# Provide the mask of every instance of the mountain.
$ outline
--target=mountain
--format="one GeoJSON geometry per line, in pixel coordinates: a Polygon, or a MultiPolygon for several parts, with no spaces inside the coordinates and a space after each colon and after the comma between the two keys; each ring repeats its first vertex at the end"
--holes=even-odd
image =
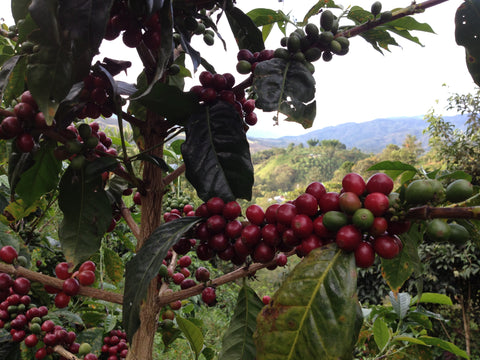
{"type": "MultiPolygon", "coordinates": [[[[425,149],[428,147],[428,136],[422,133],[429,126],[422,116],[417,117],[403,117],[376,119],[371,121],[360,123],[351,122],[315,130],[299,136],[286,136],[278,138],[259,138],[249,137],[250,147],[252,152],[260,151],[270,148],[277,147],[281,148],[286,147],[291,143],[297,144],[302,143],[306,146],[309,139],[328,140],[338,140],[347,146],[347,148],[357,148],[365,152],[377,153],[382,151],[387,144],[393,144],[401,146],[407,135],[415,135],[422,143],[425,149]]],[[[467,115],[458,115],[456,116],[444,116],[443,119],[453,124],[457,128],[463,129],[467,115]]]]}

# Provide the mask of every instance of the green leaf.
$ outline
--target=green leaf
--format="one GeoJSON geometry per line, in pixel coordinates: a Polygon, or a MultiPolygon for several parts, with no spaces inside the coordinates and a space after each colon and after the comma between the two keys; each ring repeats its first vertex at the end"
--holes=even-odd
{"type": "Polygon", "coordinates": [[[36,200],[46,193],[55,189],[58,183],[59,175],[61,170],[62,162],[56,159],[53,152],[56,146],[56,145],[50,142],[42,142],[39,151],[34,154],[34,165],[22,174],[15,190],[24,201],[26,205],[30,205],[36,200]]]}
{"type": "Polygon", "coordinates": [[[203,219],[196,217],[185,217],[163,224],[153,231],[137,254],[127,263],[126,268],[125,285],[123,309],[123,323],[130,343],[140,323],[140,306],[147,293],[148,286],[151,280],[157,275],[163,260],[171,246],[178,242],[182,235],[203,219]]]}
{"type": "Polygon", "coordinates": [[[186,118],[188,118],[198,104],[193,95],[189,92],[183,92],[177,87],[160,82],[156,82],[149,93],[136,99],[136,100],[149,109],[177,124],[183,124],[186,118]]]}
{"type": "Polygon", "coordinates": [[[356,269],[353,253],[346,253],[338,249],[333,244],[314,250],[296,266],[274,296],[270,304],[263,308],[257,319],[257,329],[254,336],[257,348],[257,360],[325,359],[351,359],[353,350],[356,343],[362,322],[362,314],[356,295],[356,269]]]}
{"type": "Polygon", "coordinates": [[[335,4],[335,2],[331,0],[319,0],[315,5],[310,8],[304,17],[303,22],[300,24],[305,25],[306,25],[310,17],[317,15],[321,10],[323,8],[338,8],[343,9],[343,7],[335,4]]]}
{"type": "Polygon", "coordinates": [[[412,232],[401,234],[401,239],[403,244],[403,248],[399,255],[392,259],[381,259],[382,275],[390,288],[394,292],[398,292],[401,287],[410,277],[413,272],[422,264],[418,254],[417,246],[418,242],[412,232]]]}
{"type": "Polygon", "coordinates": [[[228,328],[223,337],[222,342],[222,348],[218,358],[220,360],[254,360],[256,355],[255,345],[252,336],[256,328],[256,322],[257,316],[263,306],[263,303],[251,287],[244,285],[239,292],[235,309],[228,328]]]}
{"type": "Polygon", "coordinates": [[[59,206],[63,213],[64,217],[59,228],[58,233],[64,254],[68,261],[76,265],[88,258],[99,249],[102,238],[111,222],[111,206],[108,198],[103,188],[103,182],[100,175],[93,178],[87,176],[90,166],[96,166],[92,163],[88,163],[84,170],[78,173],[69,168],[67,170],[62,177],[60,183],[59,206]]]}
{"type": "Polygon", "coordinates": [[[250,200],[252,192],[253,180],[253,167],[251,160],[249,146],[243,126],[243,121],[232,105],[219,100],[215,105],[208,107],[203,107],[203,112],[192,115],[185,128],[186,132],[186,139],[181,148],[186,168],[186,178],[195,188],[199,197],[205,201],[214,196],[222,197],[225,201],[240,198],[250,200]]]}
{"type": "Polygon", "coordinates": [[[259,63],[255,68],[253,85],[258,97],[256,101],[256,107],[265,111],[278,111],[288,116],[287,121],[299,122],[304,128],[310,128],[315,118],[316,110],[316,102],[314,101],[315,91],[315,81],[311,73],[302,62],[294,61],[289,61],[279,58],[275,58],[270,60],[259,63]]]}
{"type": "Polygon", "coordinates": [[[57,17],[57,6],[58,4],[56,0],[32,0],[31,4],[30,4],[28,9],[35,23],[39,26],[40,30],[45,38],[49,38],[52,43],[57,45],[60,44],[60,38],[59,27],[57,17]]]}
{"type": "Polygon", "coordinates": [[[373,325],[373,328],[374,340],[378,347],[380,351],[382,351],[389,341],[390,337],[391,337],[390,330],[385,322],[382,318],[378,317],[375,321],[373,325]]]}
{"type": "Polygon", "coordinates": [[[385,170],[389,170],[408,171],[417,171],[416,168],[409,164],[398,161],[382,161],[378,163],[377,163],[366,170],[368,171],[385,170]]]}
{"type": "Polygon", "coordinates": [[[104,255],[105,269],[107,275],[110,279],[116,285],[123,280],[124,272],[124,267],[123,262],[121,258],[118,253],[111,249],[105,247],[104,251],[104,255]]]}
{"type": "Polygon", "coordinates": [[[11,1],[11,5],[12,15],[15,21],[17,24],[19,20],[23,19],[27,16],[28,12],[28,7],[31,2],[31,0],[14,0],[16,1],[11,1]]]}
{"type": "Polygon", "coordinates": [[[455,15],[455,38],[458,45],[465,47],[467,67],[475,83],[480,86],[480,46],[478,43],[478,39],[480,35],[480,3],[477,1],[464,1],[458,8],[455,15]]]}
{"type": "Polygon", "coordinates": [[[99,52],[99,48],[104,36],[106,25],[110,17],[110,9],[114,0],[97,1],[99,0],[72,0],[68,1],[61,1],[58,5],[58,20],[63,32],[68,33],[69,39],[73,44],[73,68],[76,74],[75,81],[81,81],[88,73],[92,59],[99,52]]]}
{"type": "Polygon", "coordinates": [[[408,312],[410,308],[410,305],[411,295],[403,292],[394,294],[391,290],[389,296],[393,309],[399,318],[400,319],[404,319],[408,312]]]}
{"type": "Polygon", "coordinates": [[[55,311],[50,311],[49,314],[50,315],[56,316],[63,324],[68,323],[71,327],[80,326],[84,326],[84,323],[80,315],[66,310],[57,310],[55,311]]]}
{"type": "Polygon", "coordinates": [[[259,52],[265,48],[261,31],[259,30],[250,17],[241,10],[234,6],[226,11],[227,18],[231,29],[237,43],[239,49],[248,49],[253,52],[259,52]]]}
{"type": "Polygon", "coordinates": [[[257,8],[248,12],[247,14],[252,20],[257,27],[273,24],[280,21],[284,21],[289,19],[281,12],[266,8],[257,8]]]}
{"type": "Polygon", "coordinates": [[[16,153],[14,149],[10,154],[8,162],[8,179],[10,187],[12,194],[14,193],[14,190],[17,184],[20,179],[21,174],[28,170],[33,164],[33,157],[31,153],[25,153],[17,152],[16,153]]]}
{"type": "Polygon", "coordinates": [[[20,349],[20,344],[12,341],[12,337],[11,337],[10,333],[3,329],[0,329],[0,358],[8,360],[18,360],[22,359],[20,349]]]}
{"type": "Polygon", "coordinates": [[[452,353],[453,354],[461,357],[466,359],[470,359],[470,358],[466,352],[458,347],[452,343],[438,338],[427,336],[420,336],[419,339],[428,345],[430,345],[435,346],[452,353]]]}
{"type": "Polygon", "coordinates": [[[20,242],[22,241],[20,238],[11,228],[4,224],[0,222],[0,248],[8,245],[14,247],[17,251],[17,253],[20,249],[20,242]]]}
{"type": "Polygon", "coordinates": [[[8,90],[16,89],[15,83],[15,79],[18,79],[18,77],[15,70],[17,65],[22,63],[23,56],[16,55],[10,58],[1,65],[0,72],[0,102],[4,101],[7,103],[11,102],[15,95],[8,96],[9,93],[13,95],[13,92],[8,90]]]}
{"type": "Polygon", "coordinates": [[[202,351],[202,355],[204,356],[206,360],[213,360],[215,358],[216,354],[215,350],[210,347],[205,347],[202,351]]]}
{"type": "Polygon", "coordinates": [[[175,318],[179,328],[181,330],[188,341],[192,350],[195,355],[195,359],[199,359],[198,358],[203,348],[203,344],[204,340],[203,335],[201,329],[192,322],[186,319],[179,316],[176,316],[175,318]]]}
{"type": "Polygon", "coordinates": [[[107,333],[114,329],[115,329],[116,326],[118,321],[117,316],[112,315],[114,314],[109,313],[105,318],[104,323],[104,332],[107,333]]]}
{"type": "Polygon", "coordinates": [[[402,335],[400,336],[396,336],[392,339],[395,341],[404,341],[415,344],[423,345],[427,345],[426,343],[416,338],[409,336],[402,335]]]}
{"type": "Polygon", "coordinates": [[[418,303],[429,303],[447,305],[453,305],[453,303],[450,298],[449,296],[443,294],[435,293],[422,293],[422,294],[419,300],[417,295],[411,301],[411,305],[414,305],[418,303]]]}
{"type": "Polygon", "coordinates": [[[76,340],[76,342],[80,343],[89,343],[92,347],[92,352],[99,354],[101,350],[103,343],[104,333],[104,329],[99,327],[93,327],[91,328],[85,329],[78,333],[76,340]]]}

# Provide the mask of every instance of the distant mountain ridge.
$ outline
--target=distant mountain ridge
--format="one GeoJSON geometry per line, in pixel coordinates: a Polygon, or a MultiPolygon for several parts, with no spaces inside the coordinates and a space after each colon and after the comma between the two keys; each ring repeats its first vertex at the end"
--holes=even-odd
{"type": "MultiPolygon", "coordinates": [[[[291,143],[298,144],[303,143],[306,147],[308,139],[329,140],[338,140],[349,148],[357,148],[365,152],[377,153],[382,151],[387,144],[393,144],[401,146],[407,135],[415,135],[422,143],[425,149],[428,147],[428,136],[422,133],[428,126],[428,124],[421,115],[416,117],[381,118],[366,122],[358,123],[351,122],[315,130],[303,135],[297,136],[286,136],[278,138],[262,138],[248,137],[250,144],[251,152],[259,151],[274,147],[286,147],[291,143]]],[[[443,116],[444,120],[454,124],[456,128],[463,129],[467,115],[457,115],[455,116],[443,116]]]]}

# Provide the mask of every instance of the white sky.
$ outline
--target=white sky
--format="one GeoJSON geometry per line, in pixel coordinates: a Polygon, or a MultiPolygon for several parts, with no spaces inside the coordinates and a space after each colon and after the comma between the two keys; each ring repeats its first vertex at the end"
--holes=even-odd
{"type": "MultiPolygon", "coordinates": [[[[317,83],[317,117],[312,128],[305,130],[300,124],[281,122],[279,126],[272,126],[272,113],[263,113],[258,109],[259,123],[249,129],[249,136],[266,137],[276,137],[302,134],[312,130],[347,122],[361,122],[382,118],[406,116],[423,116],[433,107],[439,113],[447,115],[445,108],[446,100],[451,93],[465,93],[474,92],[476,88],[466,67],[464,49],[455,43],[454,32],[454,14],[462,0],[451,0],[426,10],[424,14],[415,15],[416,21],[429,23],[436,33],[412,32],[426,46],[422,47],[401,38],[396,39],[402,47],[394,47],[383,55],[376,51],[359,36],[350,39],[350,52],[344,56],[335,56],[329,64],[320,60],[315,63],[316,69],[314,76],[317,83]]],[[[221,35],[227,42],[227,54],[218,38],[213,47],[206,47],[200,37],[192,44],[220,73],[231,72],[236,76],[238,84],[245,77],[235,73],[237,47],[231,34],[224,16],[219,25],[221,35]]],[[[317,1],[303,0],[286,0],[282,2],[275,0],[237,0],[237,6],[245,12],[257,7],[280,9],[284,12],[301,21],[308,10],[317,1]]],[[[119,42],[103,42],[101,58],[105,56],[135,62],[136,58],[135,50],[128,49],[119,42]]],[[[272,49],[279,47],[279,39],[283,36],[275,26],[266,42],[266,47],[272,49]]],[[[345,6],[358,5],[368,10],[374,0],[337,0],[337,3],[345,6]]],[[[8,24],[12,24],[8,0],[2,0],[0,4],[0,17],[5,19],[8,24]]],[[[409,5],[409,1],[401,1],[383,0],[383,10],[409,5]]],[[[141,67],[137,62],[129,72],[129,81],[133,83],[141,67]]],[[[188,86],[198,83],[199,70],[188,86]]],[[[289,26],[287,33],[293,31],[295,27],[289,26]]],[[[310,22],[318,22],[318,17],[314,17],[310,22]]]]}

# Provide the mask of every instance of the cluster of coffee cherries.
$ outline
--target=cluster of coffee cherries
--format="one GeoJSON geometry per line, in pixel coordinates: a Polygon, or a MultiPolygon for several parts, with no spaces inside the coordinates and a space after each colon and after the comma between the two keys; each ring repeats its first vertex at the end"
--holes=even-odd
{"type": "Polygon", "coordinates": [[[83,79],[83,88],[79,97],[81,101],[85,102],[85,105],[77,112],[77,116],[79,119],[90,118],[95,119],[101,116],[107,118],[112,116],[112,110],[114,106],[112,99],[113,93],[113,89],[109,81],[103,73],[91,72],[83,79]]]}
{"type": "Polygon", "coordinates": [[[402,248],[402,243],[398,235],[408,230],[410,222],[392,218],[389,196],[393,188],[393,180],[384,173],[373,174],[366,182],[359,174],[349,173],[343,179],[341,192],[327,192],[323,184],[316,182],[310,183],[305,192],[292,201],[282,204],[272,204],[265,211],[258,205],[250,205],[245,212],[245,221],[241,221],[242,209],[236,201],[225,203],[221,198],[215,197],[200,205],[195,211],[195,215],[206,219],[196,227],[193,238],[184,237],[173,247],[178,254],[186,254],[194,248],[198,258],[205,261],[217,256],[221,259],[239,265],[251,262],[270,263],[270,269],[285,265],[287,261],[286,253],[293,251],[300,257],[306,256],[311,250],[332,242],[345,251],[354,251],[358,267],[369,267],[374,263],[376,253],[382,258],[391,259],[398,255],[402,248]]]}
{"type": "Polygon", "coordinates": [[[99,157],[113,156],[117,156],[117,151],[112,145],[112,139],[108,137],[104,132],[99,130],[99,125],[96,121],[89,124],[81,122],[76,125],[70,124],[61,134],[67,139],[66,143],[57,147],[54,152],[55,157],[59,160],[64,160],[69,159],[73,169],[78,170],[84,167],[87,161],[92,161],[99,157]]]}
{"type": "Polygon", "coordinates": [[[56,277],[64,281],[61,290],[47,285],[45,285],[45,288],[48,293],[55,294],[55,306],[58,308],[63,308],[67,307],[71,299],[71,297],[77,295],[80,289],[80,286],[91,286],[95,281],[95,273],[96,265],[91,261],[86,261],[80,265],[78,271],[70,272],[70,264],[66,262],[61,262],[56,265],[55,272],[56,277]]]}
{"type": "MultiPolygon", "coordinates": [[[[67,331],[64,327],[57,325],[48,318],[49,309],[45,306],[37,306],[33,304],[29,294],[31,287],[31,281],[24,277],[18,277],[14,279],[7,273],[0,272],[0,328],[9,331],[12,341],[18,343],[23,341],[26,347],[34,350],[34,358],[38,360],[43,359],[54,352],[53,348],[57,345],[60,345],[73,354],[85,355],[84,359],[89,360],[96,360],[95,354],[89,353],[91,347],[87,344],[80,344],[76,342],[76,333],[72,331],[67,331]]],[[[18,258],[18,252],[11,246],[5,246],[0,249],[0,259],[9,264],[13,264],[18,258]]]]}
{"type": "Polygon", "coordinates": [[[221,74],[213,74],[208,71],[202,71],[199,76],[200,85],[193,86],[189,91],[194,94],[201,103],[210,105],[214,103],[218,100],[222,100],[233,105],[240,116],[248,127],[257,124],[257,116],[254,111],[255,107],[255,99],[246,99],[244,89],[232,89],[235,83],[235,79],[233,75],[229,73],[221,74]]]}
{"type": "Polygon", "coordinates": [[[147,19],[138,19],[129,8],[128,1],[122,0],[116,0],[113,5],[110,12],[110,19],[109,19],[104,37],[107,40],[113,40],[122,35],[122,41],[127,47],[136,48],[142,41],[150,50],[155,51],[161,46],[161,26],[158,15],[156,12],[147,19]]]}
{"type": "Polygon", "coordinates": [[[126,359],[128,352],[128,345],[126,339],[126,334],[123,330],[115,329],[109,332],[108,336],[105,336],[103,340],[103,344],[101,348],[102,357],[103,355],[108,360],[117,360],[126,359]]]}
{"type": "MultiPolygon", "coordinates": [[[[169,251],[159,271],[158,278],[160,283],[164,281],[167,281],[179,286],[182,290],[187,289],[201,283],[207,284],[210,279],[210,271],[205,267],[201,266],[196,268],[192,275],[190,268],[192,264],[191,256],[185,255],[179,258],[174,269],[172,267],[168,266],[172,258],[172,252],[169,251]],[[193,274],[194,280],[192,277],[193,274]]],[[[216,297],[215,288],[211,286],[206,286],[203,290],[201,296],[202,300],[209,306],[213,306],[216,302],[216,297]]],[[[169,303],[170,310],[178,310],[181,308],[182,304],[180,300],[169,303]]],[[[184,250],[177,245],[172,248],[183,252],[184,250]]],[[[169,288],[165,292],[173,292],[173,288],[169,288]]],[[[196,244],[190,243],[193,247],[196,244]]]]}
{"type": "Polygon", "coordinates": [[[20,151],[27,153],[33,150],[40,134],[48,128],[44,114],[38,110],[38,106],[36,102],[29,91],[27,89],[20,97],[14,106],[12,116],[8,116],[3,119],[0,124],[0,139],[15,139],[16,148],[20,151]]]}

